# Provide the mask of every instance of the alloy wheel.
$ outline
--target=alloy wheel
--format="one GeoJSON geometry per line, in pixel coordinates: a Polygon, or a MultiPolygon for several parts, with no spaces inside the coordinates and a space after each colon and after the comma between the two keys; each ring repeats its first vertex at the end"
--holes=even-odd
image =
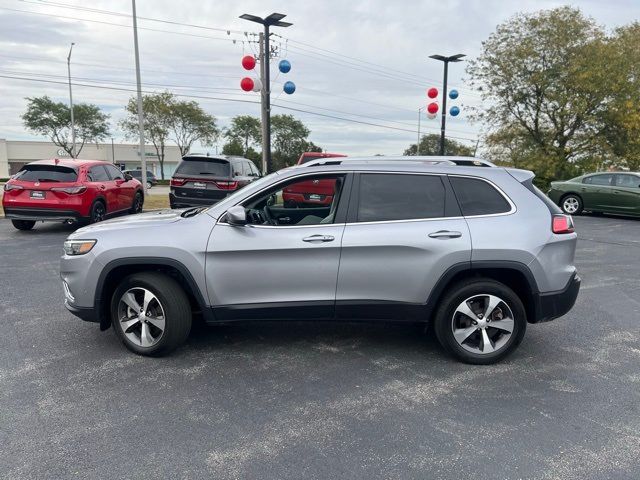
{"type": "Polygon", "coordinates": [[[103,220],[104,220],[105,214],[105,208],[101,202],[97,202],[93,208],[92,219],[91,219],[93,223],[99,222],[103,220]]]}
{"type": "Polygon", "coordinates": [[[164,334],[166,324],[164,310],[158,298],[150,291],[141,287],[135,287],[126,291],[119,300],[117,313],[120,326],[126,338],[135,345],[142,347],[151,347],[158,343],[164,334]]]}
{"type": "Polygon", "coordinates": [[[570,214],[574,214],[578,211],[579,207],[579,202],[577,198],[573,197],[567,197],[563,202],[563,208],[566,213],[570,214]]]}
{"type": "Polygon", "coordinates": [[[456,309],[452,318],[452,329],[455,340],[461,348],[472,353],[483,355],[495,353],[503,349],[510,339],[515,327],[513,312],[504,300],[494,295],[486,294],[479,294],[464,300],[456,309]]]}

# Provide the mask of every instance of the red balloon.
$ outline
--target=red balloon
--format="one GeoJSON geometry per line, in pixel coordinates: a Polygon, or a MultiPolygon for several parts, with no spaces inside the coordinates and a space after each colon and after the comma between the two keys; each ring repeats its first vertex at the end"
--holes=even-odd
{"type": "Polygon", "coordinates": [[[243,77],[240,84],[242,90],[247,92],[252,90],[254,87],[254,80],[249,77],[243,77]]]}
{"type": "Polygon", "coordinates": [[[427,90],[427,94],[429,98],[436,98],[438,94],[438,89],[432,87],[427,90]]]}
{"type": "Polygon", "coordinates": [[[437,113],[439,108],[438,104],[434,102],[433,102],[429,104],[428,103],[427,109],[428,113],[433,114],[437,113]]]}
{"type": "Polygon", "coordinates": [[[247,55],[242,58],[242,66],[247,70],[251,70],[255,67],[256,63],[256,61],[254,57],[250,55],[247,55]]]}

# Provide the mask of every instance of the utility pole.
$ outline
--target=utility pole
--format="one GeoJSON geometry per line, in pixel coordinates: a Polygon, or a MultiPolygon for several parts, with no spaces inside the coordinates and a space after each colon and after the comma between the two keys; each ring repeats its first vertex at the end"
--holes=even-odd
{"type": "Polygon", "coordinates": [[[142,185],[145,197],[147,193],[147,174],[144,135],[143,104],[142,99],[141,80],[139,54],[137,26],[136,2],[132,0],[133,20],[134,46],[136,72],[137,90],[137,104],[139,131],[139,151],[141,162],[141,175],[142,185]]]}
{"type": "Polygon", "coordinates": [[[278,13],[273,13],[263,19],[255,15],[245,14],[241,15],[240,18],[263,25],[264,31],[260,35],[261,77],[262,86],[261,105],[262,132],[263,175],[272,172],[271,145],[270,90],[270,69],[269,26],[289,27],[293,24],[281,21],[286,15],[278,13]]]}
{"type": "Polygon", "coordinates": [[[262,83],[261,96],[261,119],[262,141],[262,171],[263,175],[266,175],[271,166],[270,159],[270,97],[267,93],[269,89],[269,85],[265,78],[265,65],[267,65],[264,59],[265,55],[264,40],[264,33],[260,31],[259,38],[260,75],[260,79],[262,83]],[[266,143],[264,139],[268,139],[266,143]]]}
{"type": "Polygon", "coordinates": [[[418,136],[416,152],[416,156],[420,156],[420,149],[421,133],[420,128],[421,130],[421,112],[426,108],[423,106],[418,109],[418,136]]]}
{"type": "Polygon", "coordinates": [[[75,147],[76,143],[75,138],[75,126],[73,104],[71,79],[70,62],[73,47],[75,44],[73,41],[70,46],[69,54],[67,58],[68,70],[69,98],[70,107],[71,125],[72,147],[72,158],[76,158],[75,147]]]}
{"type": "Polygon", "coordinates": [[[442,96],[442,114],[441,127],[440,150],[439,155],[444,156],[445,152],[445,139],[446,117],[447,86],[448,72],[448,64],[451,62],[458,62],[463,61],[460,59],[466,55],[464,54],[458,54],[446,57],[441,55],[431,55],[430,58],[444,62],[444,72],[442,96]]]}

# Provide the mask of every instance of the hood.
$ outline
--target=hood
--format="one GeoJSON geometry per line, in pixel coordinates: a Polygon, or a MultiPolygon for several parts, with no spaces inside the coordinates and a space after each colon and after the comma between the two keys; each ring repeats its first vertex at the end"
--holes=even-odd
{"type": "Polygon", "coordinates": [[[184,220],[181,215],[186,209],[169,209],[125,216],[108,220],[81,228],[75,231],[69,238],[84,236],[89,233],[124,229],[131,228],[139,228],[152,227],[169,224],[184,220]]]}

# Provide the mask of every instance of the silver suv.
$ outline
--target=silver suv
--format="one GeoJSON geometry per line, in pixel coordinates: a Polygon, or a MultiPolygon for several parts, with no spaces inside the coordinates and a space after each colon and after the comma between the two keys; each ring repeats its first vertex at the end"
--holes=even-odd
{"type": "Polygon", "coordinates": [[[187,339],[194,314],[200,314],[206,323],[275,319],[393,320],[430,323],[444,348],[462,361],[479,364],[495,363],[514,350],[524,337],[527,324],[552,320],[571,310],[581,285],[573,264],[576,241],[572,220],[532,184],[533,172],[513,169],[460,166],[441,157],[402,157],[394,160],[375,158],[324,159],[279,171],[254,182],[211,207],[155,212],[116,219],[76,230],[65,243],[60,267],[67,309],[84,320],[98,322],[103,331],[111,325],[128,349],[143,355],[160,355],[175,348],[187,339]],[[292,192],[305,196],[304,208],[292,207],[283,200],[292,192]]]}

